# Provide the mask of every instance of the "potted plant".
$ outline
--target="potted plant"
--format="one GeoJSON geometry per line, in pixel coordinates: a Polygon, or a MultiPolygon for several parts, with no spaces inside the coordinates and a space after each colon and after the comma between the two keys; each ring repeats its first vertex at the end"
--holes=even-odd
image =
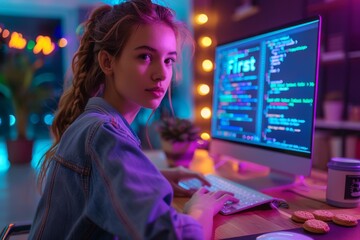
{"type": "Polygon", "coordinates": [[[162,148],[167,158],[170,167],[181,166],[188,167],[194,155],[194,153],[197,147],[197,142],[199,139],[199,135],[200,129],[188,119],[184,119],[172,117],[167,117],[162,119],[159,123],[157,128],[160,135],[162,148]]]}
{"type": "Polygon", "coordinates": [[[28,139],[27,132],[30,114],[40,111],[43,101],[51,96],[52,92],[51,88],[45,83],[53,79],[39,77],[34,78],[35,73],[43,64],[42,60],[30,61],[27,55],[21,52],[13,52],[6,53],[4,63],[0,67],[0,93],[11,102],[13,112],[15,117],[16,135],[14,139],[6,139],[9,163],[26,163],[30,162],[32,157],[33,139],[28,139]]]}

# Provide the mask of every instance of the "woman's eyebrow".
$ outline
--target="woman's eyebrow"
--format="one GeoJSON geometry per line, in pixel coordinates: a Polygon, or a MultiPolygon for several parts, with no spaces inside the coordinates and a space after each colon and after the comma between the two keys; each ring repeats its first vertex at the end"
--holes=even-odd
{"type": "MultiPolygon", "coordinates": [[[[147,50],[151,52],[157,52],[157,50],[151,47],[146,45],[141,45],[143,46],[136,47],[135,50],[147,50]]],[[[172,55],[176,55],[177,57],[177,53],[176,51],[172,51],[167,54],[172,55]]]]}

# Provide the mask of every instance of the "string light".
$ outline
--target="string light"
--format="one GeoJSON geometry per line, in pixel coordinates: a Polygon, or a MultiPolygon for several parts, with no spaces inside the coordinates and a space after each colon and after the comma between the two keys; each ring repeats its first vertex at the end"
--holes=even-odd
{"type": "Polygon", "coordinates": [[[206,140],[210,140],[210,138],[211,138],[209,133],[205,132],[202,132],[200,135],[201,139],[206,140]]]}
{"type": "Polygon", "coordinates": [[[35,46],[35,42],[33,40],[29,40],[27,45],[27,49],[29,50],[33,50],[33,49],[35,46]]]}
{"type": "Polygon", "coordinates": [[[19,32],[13,31],[15,32],[10,32],[8,29],[0,27],[0,36],[4,39],[8,38],[10,35],[10,38],[7,43],[9,48],[13,48],[22,50],[26,48],[26,49],[31,51],[35,54],[37,54],[41,53],[45,55],[49,55],[50,54],[56,49],[56,45],[61,48],[63,48],[67,46],[68,42],[66,38],[62,38],[58,40],[57,44],[55,44],[51,38],[52,37],[39,35],[36,38],[36,42],[32,40],[28,40],[23,37],[23,34],[19,32]]]}
{"type": "Polygon", "coordinates": [[[2,37],[5,38],[6,38],[10,35],[10,31],[6,29],[4,29],[2,33],[2,37]]]}
{"type": "Polygon", "coordinates": [[[199,95],[204,96],[208,94],[209,94],[210,90],[210,87],[206,84],[200,84],[197,89],[199,95]]]}
{"type": "Polygon", "coordinates": [[[208,23],[208,16],[205,14],[201,13],[201,14],[196,15],[195,20],[196,23],[200,25],[202,25],[206,23],[207,21],[208,23]]]}
{"type": "Polygon", "coordinates": [[[207,36],[202,36],[204,37],[200,37],[198,42],[200,46],[204,48],[209,47],[210,47],[212,43],[212,39],[211,38],[207,36]]]}
{"type": "MultiPolygon", "coordinates": [[[[197,40],[197,45],[198,43],[199,47],[203,49],[208,48],[214,45],[213,40],[210,36],[206,35],[200,35],[197,40]]],[[[200,122],[205,122],[211,118],[212,112],[211,107],[207,106],[211,104],[207,104],[196,111],[199,111],[199,114],[203,120],[200,120],[200,122]]],[[[198,69],[203,72],[212,72],[214,68],[214,64],[210,57],[209,59],[205,59],[201,60],[201,67],[198,69]]],[[[205,96],[209,95],[210,91],[210,88],[208,84],[202,83],[197,85],[196,91],[199,96],[205,96]]],[[[197,25],[203,25],[207,23],[208,23],[209,19],[207,14],[201,13],[194,16],[194,23],[197,25]]],[[[211,138],[210,134],[206,130],[200,134],[201,139],[205,141],[209,141],[211,138]]]]}
{"type": "Polygon", "coordinates": [[[213,69],[213,64],[211,60],[207,59],[203,61],[202,64],[203,71],[207,72],[211,72],[213,69]]]}
{"type": "Polygon", "coordinates": [[[52,43],[50,37],[46,36],[39,35],[36,39],[36,44],[34,48],[33,49],[33,53],[35,54],[39,54],[37,53],[43,52],[44,55],[48,55],[54,51],[55,47],[54,43],[52,43]]]}
{"type": "Polygon", "coordinates": [[[204,107],[201,109],[201,113],[200,113],[203,118],[205,119],[209,119],[211,116],[211,109],[208,107],[204,107]]]}
{"type": "Polygon", "coordinates": [[[62,48],[66,46],[67,46],[68,43],[66,39],[65,38],[61,38],[58,42],[58,45],[61,49],[62,48]]]}
{"type": "Polygon", "coordinates": [[[20,49],[24,49],[27,43],[26,39],[23,38],[22,34],[21,34],[17,32],[13,32],[11,35],[10,39],[9,44],[8,44],[10,48],[20,49]]]}

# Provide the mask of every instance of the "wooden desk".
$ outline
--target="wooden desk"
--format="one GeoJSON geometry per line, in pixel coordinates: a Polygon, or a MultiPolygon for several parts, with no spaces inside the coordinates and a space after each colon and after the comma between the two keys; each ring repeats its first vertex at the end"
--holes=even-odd
{"type": "MultiPolygon", "coordinates": [[[[214,217],[214,222],[213,235],[214,239],[220,239],[237,237],[274,231],[286,230],[289,229],[300,228],[302,224],[293,222],[290,218],[291,214],[297,210],[301,210],[312,211],[318,209],[330,210],[334,213],[345,213],[354,215],[360,220],[360,207],[349,209],[343,209],[330,206],[325,201],[325,188],[327,180],[327,174],[324,172],[313,170],[311,176],[298,183],[295,188],[274,189],[270,191],[263,191],[267,194],[276,197],[285,199],[289,205],[289,209],[279,208],[281,209],[272,209],[268,207],[260,207],[228,216],[224,216],[219,214],[214,217]]],[[[210,173],[214,173],[214,164],[204,150],[198,150],[190,166],[191,169],[201,172],[205,174],[210,173]]],[[[232,162],[228,161],[216,169],[220,171],[231,171],[238,170],[232,162]]],[[[173,205],[178,211],[182,211],[184,205],[189,198],[175,198],[173,205]]],[[[164,166],[164,155],[162,161],[157,162],[164,166]]],[[[259,174],[266,174],[266,170],[259,172],[259,174]]],[[[249,172],[244,175],[251,175],[249,172]]],[[[355,236],[353,239],[360,239],[355,236]]],[[[356,228],[360,228],[360,224],[356,228]]],[[[341,240],[341,236],[337,240],[341,240]]]]}

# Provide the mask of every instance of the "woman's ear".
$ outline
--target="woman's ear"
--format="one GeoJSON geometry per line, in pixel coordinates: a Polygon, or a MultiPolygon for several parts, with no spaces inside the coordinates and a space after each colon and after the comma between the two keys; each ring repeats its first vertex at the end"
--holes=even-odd
{"type": "Polygon", "coordinates": [[[98,60],[100,68],[101,68],[105,75],[111,75],[113,72],[112,65],[114,57],[107,52],[108,51],[102,50],[98,53],[98,60]]]}

